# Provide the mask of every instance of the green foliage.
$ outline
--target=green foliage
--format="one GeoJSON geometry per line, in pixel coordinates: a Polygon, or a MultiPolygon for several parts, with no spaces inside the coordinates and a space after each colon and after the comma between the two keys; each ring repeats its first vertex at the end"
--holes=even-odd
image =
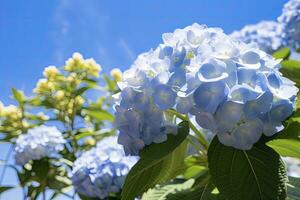
{"type": "Polygon", "coordinates": [[[209,172],[208,171],[207,163],[207,159],[202,157],[198,155],[189,155],[185,160],[186,169],[183,174],[183,175],[186,179],[195,178],[199,177],[205,173],[209,172]]]}
{"type": "Polygon", "coordinates": [[[289,179],[288,186],[288,200],[299,200],[300,198],[300,178],[291,177],[287,178],[289,179]]]}
{"type": "Polygon", "coordinates": [[[114,119],[113,115],[108,112],[107,111],[98,109],[99,110],[84,109],[83,112],[89,116],[96,119],[100,121],[102,121],[106,120],[112,122],[114,119]]]}
{"type": "Polygon", "coordinates": [[[158,185],[154,188],[153,189],[149,189],[146,193],[143,194],[142,199],[143,200],[167,200],[171,198],[167,197],[171,194],[174,194],[180,192],[186,191],[190,189],[191,189],[194,184],[195,180],[193,179],[189,179],[191,180],[188,180],[183,183],[173,183],[162,185],[158,185]]]}
{"type": "Polygon", "coordinates": [[[184,163],[184,157],[186,153],[186,146],[185,139],[189,132],[188,122],[181,122],[178,131],[176,135],[168,134],[168,138],[165,142],[157,144],[151,144],[141,151],[140,155],[140,159],[133,167],[127,176],[123,187],[122,194],[122,200],[131,200],[138,196],[142,195],[146,191],[150,188],[154,187],[157,184],[163,183],[171,179],[176,177],[183,169],[184,163]]]}
{"type": "Polygon", "coordinates": [[[300,61],[292,60],[285,60],[281,62],[282,67],[281,67],[280,71],[282,72],[284,76],[294,81],[299,88],[300,84],[300,61]]]}
{"type": "Polygon", "coordinates": [[[300,123],[297,121],[289,121],[285,129],[276,135],[276,139],[291,139],[295,140],[300,141],[300,123]]]}
{"type": "Polygon", "coordinates": [[[167,198],[169,200],[181,200],[185,199],[192,200],[226,200],[225,198],[218,193],[215,193],[216,190],[213,185],[208,183],[202,187],[194,189],[194,190],[178,192],[178,193],[168,195],[167,198]]]}
{"type": "Polygon", "coordinates": [[[289,48],[287,47],[283,48],[282,48],[275,52],[274,52],[272,56],[277,59],[282,59],[284,60],[289,58],[291,52],[289,48]]]}
{"type": "Polygon", "coordinates": [[[213,182],[217,187],[221,193],[231,200],[248,200],[259,199],[257,200],[273,199],[282,200],[286,198],[286,176],[285,167],[279,155],[272,149],[264,144],[259,143],[253,146],[252,150],[245,151],[225,146],[219,142],[216,136],[210,145],[208,153],[209,167],[213,182]]]}
{"type": "Polygon", "coordinates": [[[19,90],[17,90],[14,88],[12,88],[12,91],[14,99],[20,104],[23,104],[25,101],[25,96],[23,92],[19,90]]]}
{"type": "Polygon", "coordinates": [[[270,141],[266,144],[269,146],[279,153],[281,156],[285,156],[290,157],[300,158],[300,142],[299,140],[287,139],[277,139],[270,141]]]}
{"type": "Polygon", "coordinates": [[[15,187],[9,186],[0,186],[0,194],[14,188],[15,187]]]}
{"type": "MultiPolygon", "coordinates": [[[[80,54],[75,53],[72,58],[68,59],[65,66],[58,68],[52,66],[45,68],[43,75],[44,77],[38,81],[30,97],[25,95],[23,91],[12,88],[12,98],[16,101],[16,105],[4,105],[0,101],[0,130],[1,136],[0,140],[14,144],[18,136],[25,133],[31,128],[45,124],[57,125],[65,138],[68,142],[65,149],[61,151],[58,158],[47,158],[39,160],[30,161],[22,167],[18,167],[14,165],[7,165],[7,160],[3,161],[5,166],[14,169],[18,176],[20,186],[25,190],[24,199],[38,199],[47,190],[52,190],[52,195],[48,198],[53,199],[62,194],[71,198],[65,193],[72,189],[72,182],[67,175],[72,169],[73,162],[79,152],[89,149],[96,144],[96,142],[110,135],[115,134],[115,130],[107,127],[107,123],[111,123],[114,119],[113,115],[108,111],[111,111],[111,95],[118,91],[118,89],[115,77],[104,75],[99,76],[100,66],[92,59],[84,59],[80,54]],[[100,96],[96,101],[89,99],[90,92],[96,89],[100,96]],[[102,87],[100,83],[106,83],[102,87]]],[[[3,186],[0,190],[0,193],[12,188],[3,186]]],[[[111,199],[120,199],[113,195],[111,199]]],[[[122,78],[121,72],[118,77],[122,78]]],[[[10,151],[6,157],[9,157],[10,151]]]]}

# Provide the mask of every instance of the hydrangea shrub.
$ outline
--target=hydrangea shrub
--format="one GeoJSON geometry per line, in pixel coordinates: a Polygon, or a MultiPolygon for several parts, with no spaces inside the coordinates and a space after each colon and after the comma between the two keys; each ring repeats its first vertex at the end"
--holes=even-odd
{"type": "Polygon", "coordinates": [[[283,41],[282,36],[283,32],[283,28],[281,24],[277,22],[273,21],[261,21],[260,23],[245,26],[245,27],[238,31],[234,31],[230,36],[238,40],[241,40],[246,43],[253,43],[257,44],[260,49],[266,52],[273,52],[277,50],[281,47],[283,46],[283,41]]]}
{"type": "Polygon", "coordinates": [[[283,34],[284,41],[284,45],[288,45],[295,48],[299,48],[300,46],[300,31],[299,33],[300,27],[300,1],[298,0],[290,0],[285,4],[281,15],[278,17],[278,21],[283,25],[283,29],[285,30],[283,34]]]}
{"type": "MultiPolygon", "coordinates": [[[[111,107],[111,95],[118,91],[116,82],[122,80],[122,73],[117,69],[112,70],[111,75],[99,74],[101,66],[92,59],[85,59],[80,53],[74,53],[70,59],[61,67],[52,66],[46,67],[43,73],[43,78],[39,79],[31,95],[27,96],[20,90],[12,89],[12,97],[16,104],[5,105],[0,101],[0,140],[11,144],[5,159],[3,169],[0,176],[0,194],[5,191],[11,189],[21,186],[24,191],[23,195],[24,199],[49,199],[62,194],[66,198],[73,199],[72,193],[73,187],[72,180],[70,175],[72,171],[74,162],[79,155],[93,147],[97,142],[108,136],[116,134],[116,132],[109,124],[113,121],[114,117],[109,111],[111,107]],[[10,186],[2,185],[3,178],[7,168],[15,169],[19,182],[19,186],[10,186]],[[10,155],[14,155],[14,161],[10,164],[10,155]],[[89,98],[91,92],[95,93],[93,99],[89,98]],[[104,92],[97,94],[99,89],[104,92]]],[[[116,167],[112,171],[116,176],[129,170],[123,160],[112,159],[116,167]]],[[[102,151],[101,158],[119,155],[123,150],[114,143],[115,152],[108,155],[111,151],[110,150],[102,151]]],[[[120,180],[116,180],[116,186],[112,185],[112,188],[120,187],[123,177],[120,176],[120,180]]],[[[109,191],[117,193],[116,189],[109,191]]],[[[108,143],[113,140],[109,139],[108,143]]]]}
{"type": "MultiPolygon", "coordinates": [[[[288,123],[294,123],[294,118],[289,117],[297,110],[297,94],[299,90],[293,81],[284,76],[281,71],[281,60],[277,60],[259,48],[257,44],[247,44],[240,40],[227,35],[219,28],[209,28],[203,25],[194,24],[183,29],[177,29],[172,33],[163,33],[163,43],[151,50],[138,56],[131,67],[123,73],[123,80],[117,83],[121,92],[116,94],[115,115],[115,126],[119,131],[118,143],[122,144],[127,155],[140,155],[141,158],[128,175],[122,194],[122,199],[127,200],[137,197],[157,183],[162,183],[161,187],[149,190],[141,199],[156,199],[164,190],[165,177],[177,178],[176,169],[178,162],[170,163],[176,154],[177,161],[186,158],[186,168],[184,175],[187,179],[192,177],[201,182],[190,187],[186,193],[174,192],[167,193],[170,197],[186,199],[193,198],[198,193],[199,198],[204,196],[209,199],[216,195],[221,199],[285,199],[287,195],[286,185],[287,179],[284,164],[277,152],[284,156],[300,157],[297,153],[289,152],[299,143],[299,139],[285,139],[291,137],[290,133],[286,134],[283,127],[288,123]],[[188,157],[182,156],[186,150],[183,144],[178,144],[178,148],[170,147],[174,137],[183,137],[182,128],[176,123],[180,121],[187,121],[191,132],[185,139],[199,152],[188,157]],[[200,131],[212,133],[216,136],[208,148],[204,135],[200,131]],[[155,153],[160,152],[158,156],[153,160],[149,152],[155,153]],[[133,188],[130,184],[143,184],[142,188],[133,188]],[[213,194],[215,185],[220,193],[213,194]],[[152,180],[148,180],[142,176],[153,176],[152,180]],[[168,175],[159,177],[155,176],[163,173],[168,175]],[[247,190],[254,191],[248,195],[247,190]],[[284,148],[279,144],[287,144],[284,148]],[[169,148],[174,148],[171,153],[169,148]],[[156,166],[157,172],[153,172],[156,166]]],[[[173,188],[171,180],[168,187],[173,188]]]]}
{"type": "Polygon", "coordinates": [[[283,129],[282,122],[291,115],[294,110],[298,89],[291,80],[286,78],[279,72],[280,64],[274,58],[257,48],[233,39],[223,33],[221,29],[205,27],[197,24],[182,29],[178,29],[173,33],[167,33],[163,35],[164,42],[155,49],[140,55],[128,71],[124,72],[123,81],[119,83],[121,90],[119,102],[116,106],[116,127],[120,130],[119,143],[123,145],[126,152],[133,155],[138,154],[139,150],[152,143],[161,143],[167,139],[167,133],[173,133],[172,129],[176,129],[176,125],[166,119],[165,114],[169,109],[173,109],[179,113],[195,116],[198,125],[215,133],[223,144],[247,151],[260,139],[262,135],[271,136],[283,129]]]}
{"type": "Polygon", "coordinates": [[[129,156],[126,157],[124,152],[122,146],[117,143],[117,136],[112,136],[104,139],[97,143],[96,147],[93,148],[88,151],[84,152],[80,157],[75,160],[72,172],[72,180],[76,191],[82,195],[89,197],[97,197],[101,199],[105,199],[112,193],[116,195],[119,193],[124,183],[126,177],[131,167],[137,162],[137,157],[129,156]]]}
{"type": "Polygon", "coordinates": [[[300,46],[299,42],[300,40],[300,32],[299,34],[300,26],[300,0],[289,0],[284,6],[281,14],[276,21],[262,21],[256,24],[247,25],[240,30],[233,32],[230,36],[236,39],[241,40],[246,43],[252,43],[256,44],[259,48],[268,53],[273,53],[280,48],[285,47],[289,47],[293,49],[298,49],[300,46]]]}
{"type": "Polygon", "coordinates": [[[61,132],[57,128],[53,126],[51,127],[43,125],[35,128],[29,129],[27,134],[20,135],[16,141],[15,151],[16,153],[15,157],[17,165],[25,165],[28,161],[33,160],[39,160],[45,157],[49,158],[58,156],[58,152],[64,149],[64,145],[66,141],[63,137],[61,132]]]}
{"type": "Polygon", "coordinates": [[[80,53],[75,53],[61,67],[47,66],[29,97],[23,91],[12,88],[12,94],[15,104],[5,105],[0,101],[0,141],[11,144],[3,164],[3,169],[0,175],[0,194],[8,190],[22,187],[24,199],[55,199],[58,195],[65,199],[99,200],[128,200],[139,199],[144,200],[195,199],[244,200],[273,200],[300,199],[299,165],[295,164],[300,157],[300,130],[298,89],[300,85],[300,63],[295,56],[295,50],[299,45],[298,29],[299,13],[299,0],[291,0],[284,7],[282,15],[276,21],[264,21],[254,25],[248,25],[240,31],[227,35],[219,28],[210,28],[204,25],[195,24],[162,35],[163,42],[153,49],[139,55],[130,68],[122,72],[117,68],[111,70],[109,75],[101,74],[102,67],[92,58],[84,58],[80,53]],[[14,186],[2,184],[6,168],[15,169],[19,182],[18,186],[14,186]],[[14,162],[10,164],[11,151],[14,156],[14,162]]]}

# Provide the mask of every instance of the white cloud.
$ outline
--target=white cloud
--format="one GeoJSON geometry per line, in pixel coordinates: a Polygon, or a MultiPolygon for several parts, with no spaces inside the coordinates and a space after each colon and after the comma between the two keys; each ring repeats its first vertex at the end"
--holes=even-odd
{"type": "Polygon", "coordinates": [[[130,48],[128,44],[125,40],[121,38],[118,43],[118,45],[124,52],[128,58],[132,61],[134,60],[136,56],[132,49],[130,48]]]}
{"type": "Polygon", "coordinates": [[[51,33],[51,37],[54,45],[54,49],[53,56],[55,60],[55,64],[61,65],[75,51],[81,52],[86,57],[93,56],[95,60],[105,67],[115,67],[120,64],[116,58],[125,58],[128,62],[132,62],[135,59],[136,55],[124,37],[117,32],[113,32],[116,30],[112,26],[114,18],[110,18],[110,12],[108,16],[107,10],[99,0],[60,0],[54,11],[53,18],[54,28],[51,33]],[[90,55],[85,55],[88,51],[90,55]]]}
{"type": "Polygon", "coordinates": [[[100,1],[94,0],[84,1],[86,0],[60,0],[54,12],[53,16],[54,30],[52,30],[51,34],[55,49],[54,56],[56,63],[62,63],[68,56],[70,49],[77,52],[77,49],[71,49],[76,47],[76,42],[80,42],[86,45],[91,45],[91,47],[100,46],[102,37],[101,37],[104,33],[108,23],[110,17],[101,12],[101,8],[100,1]],[[91,35],[99,35],[94,42],[89,44],[91,35]]]}

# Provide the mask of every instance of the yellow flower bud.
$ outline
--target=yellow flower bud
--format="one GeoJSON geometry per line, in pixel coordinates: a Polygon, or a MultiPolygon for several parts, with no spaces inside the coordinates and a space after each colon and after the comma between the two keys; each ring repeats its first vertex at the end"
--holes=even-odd
{"type": "Polygon", "coordinates": [[[37,112],[37,115],[41,120],[45,121],[49,119],[49,116],[45,115],[43,112],[39,112],[38,114],[37,112]]]}
{"type": "Polygon", "coordinates": [[[99,64],[98,65],[94,59],[90,58],[91,59],[86,59],[85,62],[86,65],[85,66],[88,74],[89,74],[93,76],[98,77],[99,75],[99,71],[101,70],[101,66],[99,64]]]}
{"type": "Polygon", "coordinates": [[[72,71],[81,70],[82,66],[84,65],[84,61],[83,56],[79,53],[75,52],[74,54],[73,52],[72,58],[69,58],[66,62],[66,66],[63,68],[67,71],[72,72],[72,71]]]}
{"type": "Polygon", "coordinates": [[[76,104],[79,105],[85,104],[83,103],[85,102],[84,98],[80,97],[82,96],[77,96],[75,99],[76,104]]]}
{"type": "Polygon", "coordinates": [[[46,67],[43,73],[43,75],[47,78],[52,78],[58,75],[59,74],[59,70],[54,66],[48,66],[50,67],[46,67]]]}
{"type": "Polygon", "coordinates": [[[18,128],[19,127],[19,123],[15,122],[14,122],[10,125],[14,128],[18,128]]]}
{"type": "Polygon", "coordinates": [[[8,105],[10,106],[3,107],[3,109],[1,114],[4,118],[5,117],[15,120],[16,119],[18,119],[22,117],[22,113],[20,109],[14,105],[8,105]]]}
{"type": "Polygon", "coordinates": [[[37,84],[36,88],[34,90],[35,93],[42,93],[46,91],[47,91],[51,90],[50,91],[54,89],[54,85],[53,82],[49,81],[46,79],[40,79],[37,84]]]}
{"type": "Polygon", "coordinates": [[[96,143],[95,139],[91,138],[87,139],[85,141],[86,146],[87,145],[94,146],[96,143]]]}
{"type": "Polygon", "coordinates": [[[73,68],[74,64],[74,60],[71,58],[69,58],[66,62],[65,64],[67,65],[63,68],[67,71],[73,71],[74,69],[73,68]]]}
{"type": "Polygon", "coordinates": [[[63,99],[65,95],[64,91],[60,90],[58,90],[55,94],[55,96],[54,96],[56,100],[62,100],[63,99]]]}
{"type": "Polygon", "coordinates": [[[80,53],[76,52],[74,52],[72,56],[72,57],[74,60],[75,61],[83,61],[83,57],[80,53]]]}
{"type": "Polygon", "coordinates": [[[72,73],[67,77],[67,81],[70,82],[76,82],[77,80],[77,74],[73,72],[74,73],[72,73]]]}
{"type": "Polygon", "coordinates": [[[22,125],[24,128],[28,128],[30,126],[28,122],[24,120],[22,121],[22,125]]]}
{"type": "Polygon", "coordinates": [[[110,71],[110,75],[118,82],[122,81],[122,73],[120,69],[116,68],[115,68],[110,71]]]}

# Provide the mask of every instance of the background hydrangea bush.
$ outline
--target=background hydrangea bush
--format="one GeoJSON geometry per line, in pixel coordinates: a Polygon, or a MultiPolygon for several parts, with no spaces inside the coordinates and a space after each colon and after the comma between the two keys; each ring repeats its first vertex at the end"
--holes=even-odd
{"type": "Polygon", "coordinates": [[[55,127],[50,127],[42,125],[35,128],[29,129],[27,134],[20,135],[16,140],[15,152],[16,152],[15,156],[16,164],[21,165],[25,165],[28,161],[33,160],[39,160],[45,157],[49,157],[49,158],[58,156],[59,151],[64,150],[64,145],[66,141],[63,137],[61,132],[55,127]]]}
{"type": "Polygon", "coordinates": [[[278,17],[277,21],[262,21],[257,24],[247,25],[239,31],[234,31],[231,35],[231,37],[241,40],[247,43],[253,43],[263,50],[269,53],[272,53],[282,47],[288,46],[296,49],[300,47],[299,45],[300,37],[299,31],[300,25],[300,0],[289,0],[284,6],[282,10],[282,14],[278,17]]]}
{"type": "MultiPolygon", "coordinates": [[[[22,90],[11,89],[16,105],[5,105],[0,102],[0,140],[11,145],[7,158],[13,153],[15,164],[4,162],[4,174],[7,168],[15,169],[19,182],[18,186],[0,185],[0,193],[20,187],[23,191],[24,199],[54,199],[59,196],[66,199],[99,200],[131,200],[135,199],[148,200],[202,199],[209,200],[296,200],[300,199],[300,176],[299,172],[300,146],[299,90],[300,84],[300,60],[295,60],[299,46],[299,0],[291,0],[284,6],[282,14],[277,21],[264,21],[227,35],[219,28],[212,28],[195,23],[190,26],[161,35],[163,42],[153,49],[139,55],[132,65],[122,73],[118,68],[112,69],[109,76],[101,72],[102,67],[91,58],[86,59],[79,53],[74,53],[62,67],[50,66],[45,68],[43,75],[29,97],[22,90]]],[[[3,173],[0,177],[1,184],[3,173]]]]}
{"type": "Polygon", "coordinates": [[[80,157],[75,160],[74,165],[72,171],[72,181],[76,190],[82,195],[89,197],[97,197],[101,199],[108,197],[110,193],[114,193],[118,198],[118,193],[120,192],[125,180],[126,176],[131,168],[136,162],[138,158],[130,156],[126,157],[123,150],[122,146],[117,143],[117,136],[112,136],[104,139],[97,143],[96,147],[93,148],[88,151],[84,152],[80,157]]]}

